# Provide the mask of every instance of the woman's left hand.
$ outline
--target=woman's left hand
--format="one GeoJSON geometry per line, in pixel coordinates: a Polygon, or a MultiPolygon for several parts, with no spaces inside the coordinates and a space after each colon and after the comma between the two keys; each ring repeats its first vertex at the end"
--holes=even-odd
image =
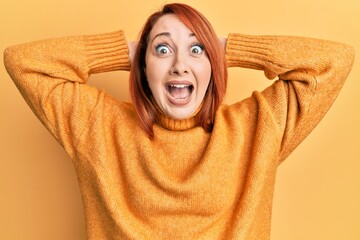
{"type": "Polygon", "coordinates": [[[138,41],[130,41],[132,42],[128,42],[129,55],[130,63],[131,64],[133,62],[134,58],[138,43],[138,41]]]}

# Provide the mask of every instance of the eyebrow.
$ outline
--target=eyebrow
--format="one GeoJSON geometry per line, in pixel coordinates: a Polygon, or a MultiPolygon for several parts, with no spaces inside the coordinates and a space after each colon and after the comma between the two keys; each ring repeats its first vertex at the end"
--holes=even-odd
{"type": "MultiPolygon", "coordinates": [[[[152,42],[158,37],[162,36],[171,37],[171,36],[170,32],[163,32],[156,34],[154,38],[153,37],[152,42]]],[[[195,37],[195,34],[194,33],[190,33],[189,36],[190,37],[195,37]]]]}

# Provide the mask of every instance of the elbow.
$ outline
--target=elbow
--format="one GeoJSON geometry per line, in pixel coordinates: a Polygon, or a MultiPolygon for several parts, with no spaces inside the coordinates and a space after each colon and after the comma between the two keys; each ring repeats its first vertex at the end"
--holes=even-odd
{"type": "Polygon", "coordinates": [[[339,67],[339,71],[341,71],[343,72],[343,76],[344,82],[346,78],[347,80],[348,75],[349,75],[354,63],[355,55],[355,50],[352,46],[348,45],[344,45],[343,50],[342,58],[343,60],[339,67]]]}
{"type": "Polygon", "coordinates": [[[21,59],[22,58],[18,57],[18,52],[15,47],[9,47],[5,49],[3,56],[4,65],[9,75],[13,78],[14,74],[15,75],[19,68],[18,66],[21,59]]]}
{"type": "Polygon", "coordinates": [[[32,61],[27,59],[27,54],[23,53],[25,52],[23,48],[22,48],[20,44],[19,46],[14,46],[6,48],[3,55],[3,59],[5,68],[13,81],[16,82],[20,81],[21,76],[25,74],[24,73],[28,71],[28,70],[31,65],[32,61]]]}
{"type": "Polygon", "coordinates": [[[350,66],[351,64],[351,67],[354,63],[355,57],[355,48],[349,45],[347,45],[348,52],[349,58],[351,62],[350,66]]]}
{"type": "Polygon", "coordinates": [[[354,63],[355,55],[355,50],[352,46],[345,44],[338,44],[337,43],[336,48],[329,49],[331,50],[331,58],[329,62],[328,69],[327,67],[325,72],[326,72],[331,75],[333,79],[337,79],[341,82],[344,82],[347,78],[351,70],[354,63]]]}
{"type": "Polygon", "coordinates": [[[6,48],[3,54],[3,60],[6,70],[9,71],[9,67],[10,67],[12,62],[15,62],[12,59],[12,49],[10,48],[6,48]]]}
{"type": "Polygon", "coordinates": [[[347,71],[347,75],[349,73],[354,63],[355,55],[355,49],[351,46],[346,44],[342,44],[337,55],[339,56],[335,56],[337,62],[338,68],[343,70],[347,71]]]}
{"type": "Polygon", "coordinates": [[[346,80],[351,70],[354,63],[355,51],[353,47],[349,45],[341,43],[335,42],[328,42],[327,48],[323,49],[323,54],[327,57],[318,63],[320,64],[317,71],[313,74],[314,78],[316,79],[317,85],[322,85],[322,83],[331,83],[330,86],[337,86],[341,87],[346,80]]]}

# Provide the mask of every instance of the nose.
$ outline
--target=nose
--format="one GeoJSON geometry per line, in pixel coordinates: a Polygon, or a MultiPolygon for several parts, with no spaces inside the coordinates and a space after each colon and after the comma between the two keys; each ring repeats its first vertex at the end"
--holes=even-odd
{"type": "Polygon", "coordinates": [[[170,69],[170,74],[172,75],[176,74],[179,75],[183,75],[189,73],[189,68],[188,64],[186,60],[186,56],[184,56],[179,53],[178,52],[175,56],[173,65],[172,66],[170,69]]]}

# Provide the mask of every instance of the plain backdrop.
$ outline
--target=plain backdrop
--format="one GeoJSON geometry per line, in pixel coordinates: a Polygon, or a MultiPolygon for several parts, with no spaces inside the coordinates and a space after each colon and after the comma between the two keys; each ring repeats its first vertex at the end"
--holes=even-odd
{"type": "MultiPolygon", "coordinates": [[[[297,148],[279,168],[274,196],[271,240],[360,240],[360,65],[357,57],[352,72],[335,103],[323,120],[307,139],[297,148]]],[[[76,175],[69,157],[35,117],[8,76],[1,60],[0,69],[0,239],[8,240],[56,240],[61,239],[72,240],[85,239],[85,228],[82,202],[76,175]]],[[[230,31],[256,35],[295,35],[334,40],[350,44],[360,53],[360,0],[263,0],[241,1],[237,0],[205,1],[188,0],[184,2],[200,10],[212,23],[219,36],[226,36],[230,31]]],[[[0,51],[11,45],[40,39],[76,35],[99,33],[123,29],[128,40],[135,40],[148,15],[160,8],[167,1],[146,0],[138,1],[102,0],[64,0],[60,1],[42,0],[0,0],[0,51]]],[[[272,83],[259,71],[236,68],[229,69],[229,87],[225,102],[230,104],[249,96],[253,90],[261,90],[272,83]]],[[[122,101],[129,101],[127,72],[113,72],[90,76],[90,83],[104,89],[122,101]]]]}

